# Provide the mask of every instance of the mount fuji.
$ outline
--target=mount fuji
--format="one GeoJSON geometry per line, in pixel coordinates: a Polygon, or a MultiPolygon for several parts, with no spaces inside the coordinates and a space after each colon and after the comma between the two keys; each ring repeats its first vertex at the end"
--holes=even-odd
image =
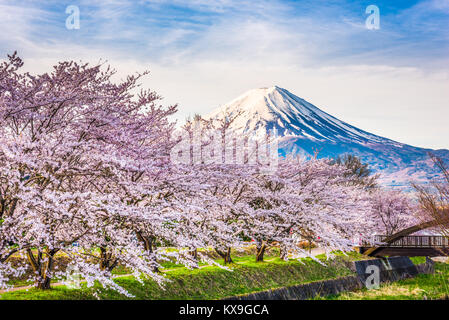
{"type": "Polygon", "coordinates": [[[392,186],[408,186],[411,181],[418,183],[426,183],[430,179],[438,177],[439,173],[430,159],[428,153],[432,152],[445,160],[449,160],[449,150],[436,150],[420,148],[397,142],[359,129],[328,114],[312,104],[282,88],[276,86],[268,88],[253,89],[249,91],[207,115],[206,119],[216,119],[226,116],[235,118],[229,129],[239,132],[253,132],[257,134],[265,133],[276,128],[279,138],[279,154],[284,155],[290,153],[312,155],[318,152],[318,158],[326,157],[333,158],[343,154],[353,154],[359,156],[364,162],[369,164],[372,170],[381,174],[381,184],[392,186]]]}

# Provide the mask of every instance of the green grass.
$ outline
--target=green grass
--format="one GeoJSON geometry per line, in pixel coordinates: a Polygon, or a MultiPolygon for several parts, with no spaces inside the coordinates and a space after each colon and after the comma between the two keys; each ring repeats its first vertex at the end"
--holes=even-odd
{"type": "MultiPolygon", "coordinates": [[[[219,299],[227,297],[321,280],[330,279],[353,274],[348,267],[348,261],[360,259],[360,255],[354,253],[347,256],[339,255],[333,260],[324,262],[328,265],[326,267],[308,258],[302,260],[302,262],[292,261],[285,262],[277,257],[270,256],[266,257],[266,262],[256,263],[254,256],[250,255],[238,257],[234,257],[234,262],[231,266],[234,271],[227,271],[215,266],[210,266],[199,269],[191,270],[176,266],[165,274],[172,281],[166,282],[164,290],[152,280],[145,280],[143,285],[131,277],[121,277],[114,280],[138,299],[219,299]]],[[[13,291],[1,294],[1,299],[24,299],[28,300],[37,299],[96,299],[94,293],[101,299],[126,299],[126,297],[112,290],[106,290],[97,285],[92,288],[86,288],[85,283],[81,289],[69,289],[64,286],[55,286],[52,290],[43,291],[35,289],[13,291]]]]}
{"type": "Polygon", "coordinates": [[[426,257],[410,257],[410,259],[415,265],[422,264],[426,262],[426,257]]]}
{"type": "MultiPolygon", "coordinates": [[[[316,299],[337,300],[412,300],[435,299],[441,299],[449,297],[449,265],[445,263],[436,263],[435,266],[436,271],[435,274],[421,274],[414,278],[403,280],[396,282],[382,285],[378,290],[373,290],[364,289],[356,292],[344,293],[337,295],[324,298],[318,298],[316,299]]],[[[420,259],[412,259],[416,261],[420,261],[420,259]]]]}

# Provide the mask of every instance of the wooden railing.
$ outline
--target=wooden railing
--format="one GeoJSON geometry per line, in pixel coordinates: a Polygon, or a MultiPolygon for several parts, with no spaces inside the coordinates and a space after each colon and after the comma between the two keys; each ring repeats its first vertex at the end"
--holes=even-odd
{"type": "MultiPolygon", "coordinates": [[[[442,236],[406,236],[393,242],[388,244],[380,244],[379,247],[410,247],[418,248],[441,247],[449,247],[449,238],[442,236]]],[[[387,236],[381,235],[374,236],[374,241],[377,242],[383,243],[387,236]]]]}

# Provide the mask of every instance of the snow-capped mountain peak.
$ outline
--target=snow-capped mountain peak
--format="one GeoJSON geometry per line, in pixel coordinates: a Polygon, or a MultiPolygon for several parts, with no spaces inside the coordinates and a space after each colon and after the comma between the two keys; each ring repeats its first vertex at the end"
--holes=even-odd
{"type": "Polygon", "coordinates": [[[284,136],[293,136],[304,137],[312,140],[337,142],[342,140],[347,141],[357,141],[361,143],[392,143],[392,141],[369,133],[354,127],[326,113],[305,100],[291,93],[287,90],[274,85],[274,87],[254,89],[247,92],[220,108],[210,114],[205,118],[215,118],[227,113],[232,116],[240,112],[243,114],[235,122],[232,127],[235,129],[242,129],[246,131],[275,128],[284,136]]]}
{"type": "MultiPolygon", "coordinates": [[[[205,119],[229,117],[235,118],[230,127],[233,130],[240,132],[253,132],[257,134],[275,129],[281,137],[280,154],[285,154],[291,152],[313,154],[319,150],[319,157],[335,157],[345,153],[357,154],[374,169],[380,171],[392,177],[386,179],[385,184],[404,184],[404,181],[395,181],[394,173],[405,173],[401,179],[425,180],[435,176],[436,171],[429,161],[428,152],[433,150],[413,147],[364,131],[336,118],[303,99],[284,89],[277,86],[254,89],[243,94],[207,115],[205,119]]],[[[449,160],[449,150],[436,150],[436,154],[449,160]]]]}

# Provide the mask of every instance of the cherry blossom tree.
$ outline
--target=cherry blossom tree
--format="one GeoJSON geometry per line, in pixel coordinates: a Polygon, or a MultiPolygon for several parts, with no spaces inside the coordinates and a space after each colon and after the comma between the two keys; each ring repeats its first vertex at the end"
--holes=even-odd
{"type": "Polygon", "coordinates": [[[23,62],[15,53],[0,65],[0,178],[1,182],[0,197],[1,226],[0,253],[2,265],[13,254],[24,253],[36,274],[36,285],[40,288],[49,288],[51,279],[58,274],[53,271],[54,256],[61,251],[70,257],[87,279],[98,280],[107,286],[117,287],[110,279],[110,272],[119,262],[137,273],[144,273],[159,279],[152,271],[157,257],[148,250],[142,255],[142,243],[136,236],[141,230],[137,227],[150,225],[162,240],[170,224],[160,214],[166,206],[163,201],[151,201],[164,192],[165,177],[169,164],[169,151],[172,146],[171,135],[173,125],[166,118],[176,111],[176,106],[163,107],[158,104],[159,96],[150,90],[139,90],[139,80],[148,73],[133,75],[118,83],[111,81],[115,72],[106,66],[62,62],[55,66],[52,72],[36,75],[20,72],[23,62]],[[90,262],[95,253],[88,253],[100,247],[98,263],[90,262]],[[76,241],[81,247],[72,246],[76,241]]]}
{"type": "MultiPolygon", "coordinates": [[[[220,120],[206,121],[197,116],[178,132],[168,119],[176,110],[176,106],[163,107],[159,104],[160,98],[154,91],[140,89],[139,82],[148,72],[129,76],[122,81],[114,81],[114,70],[102,65],[79,64],[72,61],[58,63],[50,73],[35,75],[21,71],[24,62],[14,53],[0,67],[0,286],[5,286],[9,278],[23,274],[25,266],[13,268],[9,263],[11,255],[22,255],[34,272],[36,287],[48,290],[52,279],[66,276],[54,268],[55,256],[62,253],[70,259],[69,269],[77,270],[90,287],[97,281],[124,294],[130,295],[112,280],[112,271],[118,266],[125,267],[140,281],[147,276],[160,283],[165,280],[160,271],[162,261],[175,261],[195,269],[200,261],[217,264],[196,248],[214,248],[224,259],[225,263],[231,263],[230,248],[242,246],[247,237],[255,240],[257,247],[257,261],[262,261],[267,246],[279,244],[285,257],[307,253],[298,246],[298,236],[320,236],[320,244],[327,252],[352,250],[351,237],[371,228],[386,215],[398,216],[402,207],[394,207],[393,214],[379,204],[385,193],[376,193],[374,197],[352,181],[346,167],[324,160],[313,159],[309,161],[295,157],[280,158],[275,170],[267,170],[260,159],[270,159],[262,142],[245,138],[238,140],[238,135],[226,131],[238,115],[228,115],[220,120]],[[373,217],[377,214],[380,219],[366,219],[366,211],[373,217]]],[[[387,224],[390,229],[400,223],[387,224]]]]}
{"type": "MultiPolygon", "coordinates": [[[[194,224],[197,231],[191,233],[197,238],[202,237],[202,242],[213,248],[223,259],[225,264],[232,262],[231,253],[231,247],[240,247],[244,241],[242,237],[244,224],[242,219],[248,211],[250,198],[254,185],[254,173],[258,171],[257,165],[245,162],[245,148],[242,141],[236,143],[235,136],[231,135],[227,130],[235,117],[229,116],[222,121],[212,120],[205,120],[197,115],[193,121],[187,121],[179,135],[183,137],[186,143],[181,149],[185,152],[183,165],[177,165],[182,173],[181,180],[188,183],[177,193],[184,198],[182,211],[189,217],[188,221],[194,224]],[[237,157],[241,157],[242,162],[237,161],[237,157]]],[[[174,152],[178,152],[177,148],[174,152]]]]}
{"type": "Polygon", "coordinates": [[[370,194],[372,210],[368,211],[367,218],[375,223],[374,230],[383,235],[389,236],[401,230],[418,223],[416,216],[418,209],[417,203],[414,202],[410,195],[406,195],[400,191],[381,189],[377,189],[370,194]]]}
{"type": "Polygon", "coordinates": [[[277,173],[260,177],[264,192],[254,199],[252,217],[248,220],[250,224],[249,228],[252,236],[256,241],[258,248],[257,261],[263,261],[263,255],[267,246],[274,243],[278,243],[284,253],[289,252],[292,257],[308,253],[298,246],[299,237],[305,237],[313,234],[320,238],[320,245],[329,253],[334,250],[349,251],[353,250],[351,238],[359,231],[368,227],[362,217],[368,205],[365,193],[357,187],[348,184],[345,168],[330,163],[326,160],[313,159],[308,161],[294,157],[287,157],[279,161],[279,167],[277,173]]]}

